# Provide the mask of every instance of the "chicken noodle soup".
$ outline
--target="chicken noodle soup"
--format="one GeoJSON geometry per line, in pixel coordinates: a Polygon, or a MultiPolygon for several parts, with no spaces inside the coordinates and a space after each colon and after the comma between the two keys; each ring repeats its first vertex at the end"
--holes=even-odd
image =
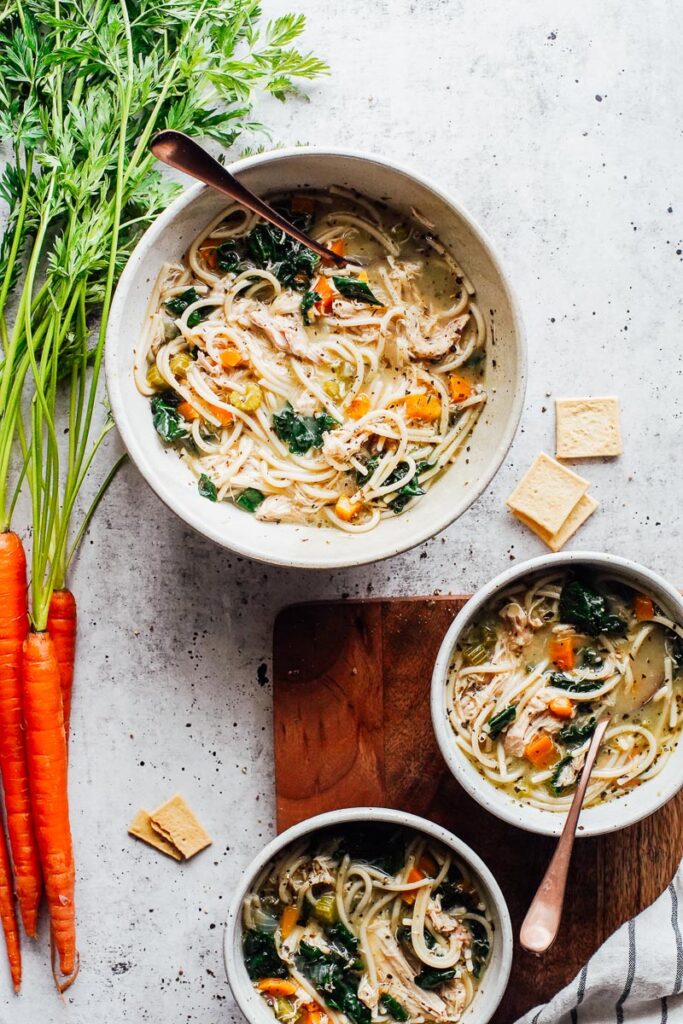
{"type": "Polygon", "coordinates": [[[231,501],[262,520],[331,525],[349,531],[366,531],[410,507],[462,452],[486,399],[484,384],[486,330],[470,281],[422,218],[406,222],[390,209],[337,187],[325,193],[301,193],[273,199],[287,217],[338,252],[356,257],[364,266],[327,267],[309,250],[238,205],[228,207],[196,237],[182,263],[163,265],[153,291],[135,361],[136,386],[150,399],[152,420],[162,441],[174,446],[197,477],[199,492],[210,501],[231,501]]]}
{"type": "Polygon", "coordinates": [[[265,868],[243,904],[243,948],[246,971],[278,1020],[305,1024],[368,1024],[372,1021],[458,1022],[475,995],[494,941],[493,925],[478,886],[448,848],[411,830],[368,824],[321,832],[292,847],[265,868]]]}
{"type": "Polygon", "coordinates": [[[683,630],[650,595],[638,592],[618,578],[575,575],[567,570],[517,582],[489,603],[457,643],[448,683],[448,715],[458,745],[485,777],[521,800],[543,810],[567,810],[597,721],[608,713],[612,718],[591,776],[584,805],[589,806],[622,796],[658,773],[679,739],[681,718],[683,651],[683,630]]]}

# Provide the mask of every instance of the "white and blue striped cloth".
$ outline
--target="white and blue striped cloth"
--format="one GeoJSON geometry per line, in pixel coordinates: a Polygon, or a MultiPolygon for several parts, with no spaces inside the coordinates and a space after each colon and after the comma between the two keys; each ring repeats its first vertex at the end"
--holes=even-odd
{"type": "Polygon", "coordinates": [[[535,1008],[523,1017],[517,1024],[683,1024],[683,861],[673,880],[657,901],[635,918],[626,923],[603,944],[571,983],[544,1006],[535,1008]]]}

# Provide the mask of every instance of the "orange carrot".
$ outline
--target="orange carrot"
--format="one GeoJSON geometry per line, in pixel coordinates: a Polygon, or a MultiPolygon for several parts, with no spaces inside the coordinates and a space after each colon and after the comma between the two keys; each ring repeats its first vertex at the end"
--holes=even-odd
{"type": "MultiPolygon", "coordinates": [[[[410,884],[420,881],[428,876],[426,874],[419,866],[413,866],[407,876],[406,882],[410,884]]],[[[407,903],[410,904],[414,903],[417,895],[417,890],[412,889],[402,892],[402,900],[407,903]]]]}
{"type": "Polygon", "coordinates": [[[178,404],[177,411],[182,418],[189,422],[199,418],[199,414],[188,401],[183,401],[178,404]]]}
{"type": "Polygon", "coordinates": [[[324,1013],[323,1007],[313,1000],[312,1002],[304,1004],[303,1008],[304,1012],[302,1020],[302,1024],[321,1024],[324,1013]]]}
{"type": "Polygon", "coordinates": [[[541,768],[547,768],[558,760],[558,754],[557,749],[550,736],[546,733],[541,732],[528,743],[524,750],[524,756],[535,766],[541,768]]]}
{"type": "Polygon", "coordinates": [[[405,406],[406,416],[409,418],[429,421],[433,421],[439,418],[441,414],[441,403],[438,397],[432,394],[409,394],[405,396],[405,406]]]}
{"type": "Polygon", "coordinates": [[[358,514],[362,508],[362,501],[349,499],[346,495],[340,495],[337,500],[334,511],[339,518],[346,522],[351,522],[358,514]]]}
{"type": "Polygon", "coordinates": [[[235,347],[228,347],[221,350],[219,354],[219,359],[223,368],[233,368],[239,365],[244,361],[240,352],[235,347]]]}
{"type": "Polygon", "coordinates": [[[287,939],[298,922],[299,914],[299,910],[297,906],[288,905],[284,909],[281,915],[280,922],[280,928],[283,939],[287,939]]]}
{"type": "Polygon", "coordinates": [[[276,997],[285,997],[293,995],[297,990],[297,985],[287,979],[273,978],[265,978],[258,981],[257,986],[259,990],[269,995],[276,997]]]}
{"type": "Polygon", "coordinates": [[[359,419],[365,415],[370,411],[371,404],[369,396],[364,393],[359,393],[356,397],[349,402],[346,409],[347,415],[354,419],[359,419]]]}
{"type": "Polygon", "coordinates": [[[4,832],[0,823],[0,917],[4,933],[12,980],[15,992],[19,991],[21,980],[21,955],[18,924],[15,910],[10,863],[4,832]]]}
{"type": "Polygon", "coordinates": [[[24,644],[23,671],[23,695],[31,797],[38,844],[45,881],[52,933],[62,975],[73,975],[77,965],[74,893],[75,874],[67,792],[67,754],[59,666],[53,640],[47,632],[30,632],[24,644]]]}
{"type": "Polygon", "coordinates": [[[207,264],[212,270],[216,270],[218,266],[218,259],[217,248],[221,243],[221,239],[217,238],[209,238],[199,247],[199,252],[207,264]]]}
{"type": "Polygon", "coordinates": [[[54,591],[50,603],[48,614],[47,629],[53,641],[59,665],[65,731],[68,742],[71,707],[75,654],[77,619],[76,601],[73,595],[68,589],[54,591]]]}
{"type": "Polygon", "coordinates": [[[460,402],[465,400],[470,397],[472,390],[471,384],[464,376],[457,374],[451,374],[449,378],[449,389],[451,397],[454,402],[460,402]]]}
{"type": "Polygon", "coordinates": [[[643,595],[637,595],[634,600],[634,611],[638,621],[644,621],[652,619],[655,613],[654,608],[654,604],[651,598],[643,595]]]}
{"type": "Polygon", "coordinates": [[[561,637],[555,637],[550,640],[549,649],[549,655],[551,660],[562,670],[571,670],[575,664],[575,658],[573,642],[573,637],[569,635],[561,637]]]}
{"type": "Polygon", "coordinates": [[[571,700],[566,696],[557,697],[550,701],[548,707],[551,714],[558,718],[563,719],[572,718],[574,713],[571,700]]]}
{"type": "Polygon", "coordinates": [[[8,832],[13,862],[17,894],[24,927],[28,936],[35,937],[42,884],[39,854],[32,822],[29,778],[22,709],[22,651],[28,628],[26,562],[22,541],[14,532],[0,533],[0,767],[4,790],[8,832]]]}
{"type": "Polygon", "coordinates": [[[313,291],[317,292],[320,296],[320,300],[315,303],[316,307],[324,313],[331,311],[333,301],[338,295],[329,282],[328,278],[324,275],[320,275],[313,286],[313,291]]]}
{"type": "Polygon", "coordinates": [[[338,255],[345,255],[346,248],[346,244],[344,239],[338,239],[334,241],[329,247],[332,252],[338,255]]]}

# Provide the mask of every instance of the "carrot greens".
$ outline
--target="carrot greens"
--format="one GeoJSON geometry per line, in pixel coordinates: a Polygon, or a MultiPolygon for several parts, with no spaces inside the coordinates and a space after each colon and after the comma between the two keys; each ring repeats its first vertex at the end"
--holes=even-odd
{"type": "MultiPolygon", "coordinates": [[[[102,394],[101,370],[109,315],[117,279],[141,234],[178,192],[180,187],[160,174],[148,146],[154,132],[171,127],[228,148],[245,131],[265,130],[252,116],[253,101],[260,91],[284,100],[300,80],[311,80],[328,71],[324,62],[295,46],[305,26],[301,15],[284,15],[264,25],[257,0],[8,0],[0,16],[0,140],[10,153],[0,183],[6,214],[0,238],[0,534],[6,538],[19,491],[26,480],[30,492],[32,525],[31,624],[23,661],[27,746],[33,729],[50,736],[54,766],[44,785],[33,777],[42,769],[35,759],[28,765],[34,818],[41,817],[37,832],[59,965],[66,975],[77,970],[73,900],[73,867],[66,795],[66,747],[77,612],[66,586],[69,566],[93,514],[122,461],[107,469],[84,511],[82,494],[95,460],[113,425],[102,394]]],[[[176,408],[161,396],[155,414],[156,429],[170,440],[187,434],[176,408]]],[[[2,919],[7,933],[11,932],[9,904],[2,919]]]]}

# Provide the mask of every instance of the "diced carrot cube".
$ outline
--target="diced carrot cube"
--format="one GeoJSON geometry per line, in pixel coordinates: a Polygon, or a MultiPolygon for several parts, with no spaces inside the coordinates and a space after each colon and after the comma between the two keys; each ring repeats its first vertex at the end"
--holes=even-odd
{"type": "Polygon", "coordinates": [[[552,661],[562,670],[571,670],[575,664],[575,657],[573,636],[568,635],[560,637],[554,637],[550,640],[549,649],[549,655],[552,661]]]}
{"type": "Polygon", "coordinates": [[[284,998],[293,995],[297,990],[297,985],[293,982],[286,979],[274,978],[265,978],[258,981],[257,986],[260,991],[278,998],[284,998]]]}
{"type": "Polygon", "coordinates": [[[638,621],[644,621],[652,619],[655,613],[653,600],[648,597],[643,595],[637,595],[634,600],[634,611],[638,621]]]}
{"type": "Polygon", "coordinates": [[[316,306],[321,312],[326,313],[330,312],[333,300],[337,297],[337,293],[329,282],[329,279],[324,275],[320,275],[313,286],[313,291],[317,292],[320,296],[320,300],[315,303],[316,306]]]}
{"type": "Polygon", "coordinates": [[[352,521],[358,514],[362,507],[362,501],[353,501],[344,495],[340,495],[335,505],[335,513],[340,519],[346,522],[352,521]]]}
{"type": "Polygon", "coordinates": [[[282,912],[280,919],[280,929],[283,939],[287,939],[296,925],[299,917],[299,911],[297,906],[286,906],[282,912]]]}
{"type": "Polygon", "coordinates": [[[441,414],[441,403],[438,397],[432,394],[410,394],[405,397],[405,407],[407,418],[422,420],[430,422],[438,419],[441,414]]]}
{"type": "MultiPolygon", "coordinates": [[[[407,875],[406,882],[410,884],[417,882],[427,877],[427,874],[418,866],[414,866],[407,875]]],[[[415,901],[417,894],[417,890],[408,890],[401,893],[404,902],[411,904],[415,901]]]]}
{"type": "Polygon", "coordinates": [[[566,696],[554,698],[548,705],[550,712],[556,717],[562,719],[572,718],[574,713],[571,700],[566,696]]]}
{"type": "Polygon", "coordinates": [[[220,239],[212,238],[208,238],[202,244],[199,249],[199,254],[212,270],[216,270],[218,266],[218,261],[217,248],[220,243],[220,239]]]}
{"type": "Polygon", "coordinates": [[[526,746],[524,750],[524,756],[528,760],[536,767],[541,768],[548,768],[558,760],[558,752],[556,747],[551,738],[547,733],[541,732],[531,740],[526,746]]]}
{"type": "Polygon", "coordinates": [[[303,1008],[304,1012],[301,1024],[320,1024],[326,1015],[324,1010],[317,1002],[313,1001],[305,1004],[303,1008]]]}
{"type": "Polygon", "coordinates": [[[359,419],[365,415],[370,411],[370,400],[367,394],[361,392],[347,404],[346,411],[348,416],[354,419],[359,419]]]}
{"type": "Polygon", "coordinates": [[[224,368],[233,368],[241,364],[244,360],[240,352],[235,348],[226,348],[221,350],[219,356],[221,364],[224,368]]]}
{"type": "Polygon", "coordinates": [[[449,378],[449,389],[451,397],[454,402],[460,402],[469,398],[472,392],[472,387],[470,382],[464,376],[457,374],[451,374],[449,378]]]}
{"type": "Polygon", "coordinates": [[[199,418],[199,413],[187,400],[182,402],[177,405],[177,411],[182,418],[189,422],[199,418]]]}

